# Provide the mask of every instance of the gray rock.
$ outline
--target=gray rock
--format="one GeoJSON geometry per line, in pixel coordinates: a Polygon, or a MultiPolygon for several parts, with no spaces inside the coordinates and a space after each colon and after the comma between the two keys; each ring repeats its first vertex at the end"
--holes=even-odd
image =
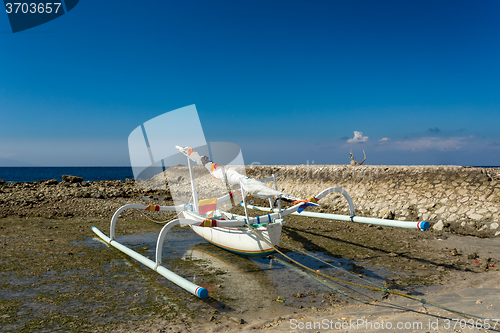
{"type": "Polygon", "coordinates": [[[235,317],[230,317],[230,319],[234,322],[238,324],[243,324],[245,323],[244,319],[235,317]]]}
{"type": "Polygon", "coordinates": [[[105,198],[103,194],[99,192],[93,192],[90,196],[93,198],[99,199],[103,199],[105,198]]]}
{"type": "Polygon", "coordinates": [[[395,214],[393,211],[386,209],[384,209],[379,212],[379,218],[386,219],[394,220],[395,214]]]}
{"type": "Polygon", "coordinates": [[[4,180],[0,179],[0,185],[4,185],[6,182],[4,180]]]}
{"type": "Polygon", "coordinates": [[[473,220],[478,221],[483,219],[483,216],[479,214],[475,213],[469,213],[468,216],[473,220]]]}
{"type": "Polygon", "coordinates": [[[436,231],[442,231],[444,226],[443,222],[441,220],[439,221],[433,225],[433,229],[436,231]]]}
{"type": "Polygon", "coordinates": [[[499,226],[499,224],[495,222],[490,225],[490,229],[493,230],[497,229],[499,226]]]}
{"type": "Polygon", "coordinates": [[[479,231],[483,231],[487,229],[488,229],[488,225],[484,224],[486,225],[482,225],[478,230],[479,231]]]}
{"type": "Polygon", "coordinates": [[[59,182],[55,179],[50,179],[52,180],[48,180],[43,183],[46,185],[57,185],[58,183],[59,182]]]}
{"type": "Polygon", "coordinates": [[[84,180],[82,179],[84,178],[75,176],[69,175],[62,175],[62,181],[66,183],[80,183],[84,180]]]}

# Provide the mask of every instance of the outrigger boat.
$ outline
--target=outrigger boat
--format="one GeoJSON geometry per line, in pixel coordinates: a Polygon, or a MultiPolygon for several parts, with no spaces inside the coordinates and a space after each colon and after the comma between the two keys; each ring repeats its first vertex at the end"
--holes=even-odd
{"type": "Polygon", "coordinates": [[[429,226],[428,221],[412,222],[356,216],[353,201],[349,195],[344,189],[337,187],[330,187],[304,201],[278,191],[275,175],[259,180],[250,178],[241,174],[233,168],[228,168],[214,163],[206,156],[201,156],[190,147],[177,147],[180,152],[187,156],[192,192],[193,202],[175,206],[128,204],[121,207],[115,212],[111,220],[110,237],[108,237],[95,227],[91,228],[101,239],[149,267],[183,288],[201,298],[205,298],[209,295],[206,289],[196,285],[161,266],[163,243],[168,232],[171,228],[178,225],[188,226],[197,234],[207,241],[221,248],[244,256],[255,257],[264,257],[274,252],[279,243],[285,216],[292,214],[326,219],[366,223],[376,225],[415,229],[425,231],[429,226]],[[119,243],[115,239],[115,227],[119,215],[127,209],[141,209],[154,212],[178,212],[182,216],[166,224],[160,231],[156,247],[156,262],[150,260],[119,243]],[[233,187],[240,187],[219,198],[199,200],[195,182],[192,162],[196,162],[200,166],[205,167],[213,177],[233,187]],[[309,206],[319,206],[318,201],[330,193],[341,193],[349,204],[350,215],[329,214],[303,211],[309,206]],[[246,212],[243,216],[217,209],[218,205],[228,201],[233,201],[241,196],[240,204],[246,212]],[[270,208],[246,204],[248,194],[261,198],[269,198],[270,208]],[[270,212],[266,214],[254,217],[249,216],[248,209],[270,212]],[[292,206],[282,210],[281,201],[293,202],[292,206]],[[274,183],[274,190],[264,184],[270,181],[274,183]]]}
{"type": "MultiPolygon", "coordinates": [[[[244,173],[244,169],[234,165],[225,166],[216,164],[208,157],[189,147],[174,146],[187,160],[187,168],[182,166],[174,166],[162,172],[160,176],[165,176],[174,201],[174,206],[131,204],[124,205],[115,212],[111,220],[109,237],[94,226],[92,230],[105,242],[123,252],[157,272],[184,289],[201,298],[208,298],[208,290],[193,283],[162,266],[163,243],[169,231],[176,226],[189,226],[194,232],[207,241],[223,249],[248,257],[262,257],[273,253],[279,244],[285,216],[293,214],[302,216],[354,222],[385,226],[424,230],[428,229],[429,225],[428,221],[414,222],[382,219],[356,216],[353,201],[344,189],[337,187],[330,187],[313,196],[303,200],[279,191],[275,175],[262,179],[249,178],[244,173]],[[161,230],[157,240],[155,262],[116,241],[115,227],[120,214],[127,209],[145,210],[149,212],[176,212],[179,216],[165,225],[161,230]],[[330,193],[340,193],[346,200],[349,206],[350,215],[329,214],[303,211],[309,206],[319,206],[318,202],[330,193]],[[270,207],[260,207],[247,203],[248,194],[263,199],[268,199],[270,207]],[[244,208],[245,215],[233,214],[232,207],[239,205],[244,208]],[[249,216],[249,209],[266,212],[265,214],[253,217],[249,216]],[[179,171],[187,171],[190,175],[185,177],[179,176],[179,171]],[[210,181],[199,176],[208,172],[210,181]],[[282,208],[283,201],[291,203],[290,207],[282,208]],[[267,187],[265,183],[273,181],[274,188],[267,187]],[[186,187],[188,178],[190,188],[186,187]],[[184,186],[179,186],[185,179],[184,186]],[[217,185],[211,184],[214,179],[217,185]]],[[[212,157],[217,147],[235,152],[240,158],[241,154],[232,144],[212,144],[212,157]]],[[[145,141],[151,161],[156,163],[154,157],[155,149],[145,141]]],[[[149,187],[157,175],[146,181],[149,187]]],[[[146,133],[144,126],[136,132],[146,133]]],[[[129,148],[131,137],[138,137],[133,132],[129,138],[129,148]]],[[[179,157],[175,156],[171,161],[179,161],[179,157]]],[[[235,162],[238,158],[228,160],[235,162]]]]}

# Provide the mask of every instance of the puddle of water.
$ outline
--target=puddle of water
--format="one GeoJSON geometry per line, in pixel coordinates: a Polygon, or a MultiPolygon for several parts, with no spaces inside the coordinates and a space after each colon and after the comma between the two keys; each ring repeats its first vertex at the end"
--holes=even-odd
{"type": "MultiPolygon", "coordinates": [[[[316,294],[329,295],[336,299],[336,302],[367,302],[380,298],[381,294],[361,288],[354,287],[327,279],[313,273],[306,272],[277,253],[266,258],[249,259],[226,251],[206,242],[189,229],[177,229],[164,240],[163,261],[181,259],[192,262],[196,267],[205,266],[208,273],[221,270],[225,274],[218,274],[219,282],[206,282],[205,276],[196,275],[195,269],[185,268],[183,277],[208,289],[210,296],[214,290],[225,299],[224,303],[240,313],[258,310],[280,312],[284,303],[288,306],[297,307],[326,306],[324,299],[316,294]],[[277,302],[278,297],[285,299],[283,303],[277,302]]],[[[329,264],[322,262],[297,252],[287,252],[288,256],[313,269],[346,280],[366,285],[370,283],[380,286],[387,277],[394,275],[391,271],[383,268],[365,269],[360,267],[358,263],[341,258],[335,258],[318,252],[313,255],[329,264]],[[362,275],[363,280],[358,279],[358,275],[362,275]],[[351,275],[348,271],[353,271],[351,275]]],[[[115,240],[129,247],[142,248],[144,255],[154,259],[158,234],[146,234],[144,235],[135,235],[117,236],[115,240]]],[[[163,278],[166,287],[177,288],[170,282],[163,278]]]]}

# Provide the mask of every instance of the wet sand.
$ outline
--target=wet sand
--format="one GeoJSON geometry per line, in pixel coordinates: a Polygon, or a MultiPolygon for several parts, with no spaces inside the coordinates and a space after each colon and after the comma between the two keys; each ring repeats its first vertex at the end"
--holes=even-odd
{"type": "MultiPolygon", "coordinates": [[[[418,297],[463,313],[478,316],[483,318],[469,318],[430,305],[417,302],[397,296],[390,296],[387,300],[375,302],[369,305],[350,305],[330,310],[332,311],[290,315],[278,321],[258,322],[245,328],[243,331],[251,331],[256,327],[263,331],[270,332],[320,331],[331,332],[397,332],[401,331],[416,332],[429,332],[433,331],[448,332],[468,332],[477,331],[500,332],[500,271],[492,270],[486,273],[466,272],[456,272],[446,275],[442,284],[428,288],[418,288],[423,294],[418,297]]],[[[429,250],[436,250],[444,246],[478,251],[479,258],[493,255],[498,263],[500,244],[500,239],[479,239],[471,237],[460,237],[453,234],[445,240],[436,240],[429,243],[429,250]]]]}
{"type": "MultiPolygon", "coordinates": [[[[157,274],[119,252],[94,239],[90,228],[94,225],[107,233],[109,229],[109,219],[81,217],[47,219],[42,217],[7,217],[0,219],[1,272],[0,277],[0,331],[39,332],[66,331],[166,332],[235,331],[301,331],[299,322],[329,319],[334,323],[352,319],[369,319],[373,321],[413,321],[417,318],[424,323],[438,319],[443,326],[446,319],[462,318],[454,314],[428,307],[429,315],[419,303],[398,297],[382,300],[382,293],[370,293],[329,282],[295,268],[278,254],[270,258],[253,261],[230,254],[208,244],[189,231],[175,230],[164,250],[164,262],[167,267],[209,289],[210,299],[200,300],[177,287],[157,274]],[[278,296],[286,300],[277,303],[278,296]]],[[[290,216],[281,235],[285,243],[322,258],[331,264],[379,285],[385,280],[392,279],[391,287],[461,311],[493,319],[499,318],[499,286],[500,238],[479,238],[432,231],[424,232],[343,222],[327,221],[290,216]]],[[[133,217],[119,220],[117,231],[123,243],[154,259],[154,237],[162,225],[133,217]]],[[[348,274],[307,258],[284,245],[283,249],[294,258],[314,268],[341,278],[349,278],[348,274]]],[[[310,331],[338,331],[321,327],[310,331]]]]}

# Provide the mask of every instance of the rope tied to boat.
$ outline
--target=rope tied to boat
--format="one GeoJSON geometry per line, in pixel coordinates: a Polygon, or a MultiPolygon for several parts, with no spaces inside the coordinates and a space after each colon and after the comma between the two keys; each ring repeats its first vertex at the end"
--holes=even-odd
{"type": "MultiPolygon", "coordinates": [[[[332,280],[350,285],[367,289],[374,291],[384,292],[384,294],[391,294],[414,300],[421,303],[426,311],[425,304],[427,304],[445,310],[449,312],[457,314],[466,318],[473,319],[473,318],[482,319],[486,319],[486,318],[479,316],[466,313],[456,310],[451,309],[436,303],[428,301],[424,299],[410,295],[394,290],[383,287],[377,286],[369,286],[337,278],[328,274],[323,273],[317,270],[315,270],[295,260],[279,250],[278,245],[274,246],[276,252],[277,252],[295,264],[307,270],[331,280],[332,280]]],[[[248,228],[255,234],[264,242],[268,245],[272,247],[272,245],[259,234],[255,230],[251,225],[248,225],[248,228]]],[[[316,259],[314,256],[312,256],[305,252],[301,251],[303,253],[316,259]]]]}

